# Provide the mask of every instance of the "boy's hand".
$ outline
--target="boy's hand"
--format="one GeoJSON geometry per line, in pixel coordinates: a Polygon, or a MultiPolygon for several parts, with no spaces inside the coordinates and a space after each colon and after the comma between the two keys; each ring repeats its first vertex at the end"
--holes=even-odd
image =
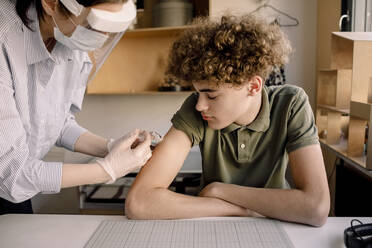
{"type": "Polygon", "coordinates": [[[216,182],[212,182],[214,183],[209,184],[200,191],[202,192],[199,192],[199,196],[204,197],[210,197],[219,198],[223,200],[225,200],[221,197],[221,193],[220,191],[223,186],[224,183],[216,182]]]}
{"type": "MultiPolygon", "coordinates": [[[[209,184],[205,187],[203,189],[199,194],[200,197],[206,197],[217,198],[222,200],[227,201],[223,196],[223,190],[227,185],[227,184],[219,182],[214,182],[209,184]]],[[[241,216],[246,217],[265,217],[254,211],[242,207],[243,210],[244,208],[244,211],[241,216]]]]}

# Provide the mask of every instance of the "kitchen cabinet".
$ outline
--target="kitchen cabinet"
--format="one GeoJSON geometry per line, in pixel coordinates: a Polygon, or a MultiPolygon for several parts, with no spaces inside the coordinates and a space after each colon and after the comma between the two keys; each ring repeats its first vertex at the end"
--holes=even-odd
{"type": "MultiPolygon", "coordinates": [[[[130,30],[126,32],[98,72],[88,85],[87,90],[87,94],[170,94],[170,92],[161,92],[157,91],[158,87],[163,81],[170,47],[177,37],[186,29],[191,26],[181,26],[177,27],[145,28],[130,30]]],[[[194,0],[194,15],[209,15],[209,0],[194,0]]],[[[176,94],[184,94],[184,92],[179,92],[176,94]]]]}

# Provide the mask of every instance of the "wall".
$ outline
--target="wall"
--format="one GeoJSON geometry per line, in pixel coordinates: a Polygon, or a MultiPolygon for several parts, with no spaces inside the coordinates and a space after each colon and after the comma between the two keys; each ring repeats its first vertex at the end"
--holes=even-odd
{"type": "MultiPolygon", "coordinates": [[[[157,131],[164,136],[170,126],[170,119],[186,97],[186,95],[110,95],[105,96],[89,95],[84,99],[83,111],[77,115],[77,119],[80,124],[92,131],[105,137],[117,137],[135,128],[140,128],[157,131]]],[[[308,94],[312,104],[314,103],[315,93],[315,65],[316,43],[316,15],[317,4],[316,0],[278,0],[274,1],[270,1],[270,4],[298,19],[301,24],[296,27],[282,28],[290,39],[295,50],[290,62],[286,69],[287,82],[293,84],[303,87],[308,94]]],[[[56,196],[40,195],[34,198],[33,203],[35,212],[59,212],[64,208],[69,212],[74,212],[78,203],[76,195],[76,189],[71,190],[63,190],[62,194],[56,196]]],[[[229,8],[233,11],[239,10],[249,12],[255,9],[261,1],[253,0],[231,0],[227,1],[219,0],[211,0],[210,7],[211,14],[216,14],[229,8]]],[[[55,154],[51,157],[57,161],[63,158],[67,162],[87,162],[90,158],[79,154],[68,152],[61,153],[61,150],[57,150],[57,155],[55,154]]],[[[199,150],[194,147],[193,151],[199,150]]]]}
{"type": "MultiPolygon", "coordinates": [[[[174,114],[188,95],[186,92],[185,94],[165,95],[91,95],[87,95],[84,100],[83,111],[77,115],[77,119],[80,124],[93,132],[105,137],[109,137],[116,138],[136,128],[157,131],[160,135],[165,135],[171,125],[170,120],[174,114]]],[[[71,162],[78,162],[83,156],[71,153],[72,152],[65,152],[65,160],[71,162]]]]}
{"type": "MultiPolygon", "coordinates": [[[[155,130],[164,135],[170,126],[170,119],[175,111],[176,111],[188,95],[87,95],[84,100],[83,111],[77,115],[77,121],[90,130],[106,137],[117,137],[135,128],[142,128],[150,130],[155,130]]],[[[296,27],[283,27],[284,32],[288,35],[294,49],[290,62],[286,68],[287,82],[293,84],[303,87],[308,94],[312,104],[315,97],[315,77],[316,73],[315,69],[316,55],[316,36],[317,0],[275,0],[268,3],[298,19],[300,24],[296,27]]],[[[232,0],[228,1],[216,0],[210,0],[210,11],[213,16],[229,10],[234,13],[238,13],[243,11],[248,13],[255,9],[263,1],[251,0],[232,0]]],[[[79,161],[79,156],[75,157],[72,153],[66,152],[65,157],[66,161],[79,161]]]]}
{"type": "MultiPolygon", "coordinates": [[[[116,137],[137,127],[151,130],[155,130],[164,135],[170,126],[170,119],[175,111],[176,111],[188,95],[100,95],[87,95],[84,100],[83,111],[77,115],[77,119],[82,125],[95,132],[106,137],[116,137]]],[[[287,82],[304,88],[308,94],[311,102],[315,99],[316,51],[316,36],[317,0],[273,0],[268,3],[280,10],[298,19],[300,24],[295,27],[283,27],[284,32],[288,35],[294,49],[290,62],[286,68],[287,82]]],[[[252,11],[264,1],[256,0],[231,0],[227,1],[219,0],[210,0],[210,9],[211,15],[217,15],[230,10],[233,13],[245,12],[248,13],[252,11]]],[[[66,159],[70,159],[73,157],[71,153],[66,153],[66,159]]]]}
{"type": "Polygon", "coordinates": [[[318,43],[316,54],[317,54],[316,58],[317,68],[320,69],[325,69],[330,68],[331,60],[331,32],[338,31],[338,21],[341,15],[341,0],[328,0],[326,1],[322,0],[318,0],[317,13],[318,22],[317,23],[317,38],[316,42],[318,43]]]}
{"type": "MultiPolygon", "coordinates": [[[[83,126],[87,128],[91,131],[104,137],[118,137],[136,128],[156,131],[162,135],[166,134],[171,125],[170,120],[175,112],[176,112],[188,94],[177,94],[173,95],[89,95],[84,98],[83,111],[76,115],[77,121],[83,126]]],[[[32,199],[34,213],[66,213],[70,214],[79,213],[79,199],[77,187],[69,189],[63,189],[60,194],[52,195],[47,195],[39,194],[32,199]]],[[[88,163],[91,157],[78,153],[73,153],[60,148],[54,148],[45,159],[47,161],[63,161],[67,163],[88,163]]],[[[188,169],[193,169],[197,170],[202,162],[196,146],[185,164],[188,169]]]]}
{"type": "MultiPolygon", "coordinates": [[[[273,0],[269,1],[255,0],[231,0],[227,1],[219,0],[210,0],[210,10],[214,15],[218,15],[227,11],[234,14],[238,14],[243,12],[250,13],[263,3],[267,2],[271,5],[280,10],[299,20],[299,25],[295,27],[282,27],[283,30],[287,35],[294,49],[294,52],[286,69],[286,75],[287,83],[296,85],[304,88],[306,92],[309,96],[310,102],[314,109],[316,90],[315,84],[316,78],[316,56],[317,0],[273,0]]],[[[267,19],[272,21],[273,11],[267,9],[259,13],[267,13],[267,19]]],[[[282,19],[285,17],[278,16],[282,19]]]]}

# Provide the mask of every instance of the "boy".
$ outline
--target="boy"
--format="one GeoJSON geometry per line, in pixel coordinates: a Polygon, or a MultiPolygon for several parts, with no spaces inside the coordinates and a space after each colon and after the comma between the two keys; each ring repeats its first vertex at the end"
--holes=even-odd
{"type": "Polygon", "coordinates": [[[154,152],[152,158],[143,168],[137,177],[128,195],[126,203],[126,213],[129,218],[144,219],[166,219],[214,216],[262,216],[317,226],[323,225],[327,218],[330,202],[326,176],[312,111],[306,93],[300,88],[291,85],[264,87],[265,80],[274,67],[280,67],[286,63],[291,49],[288,41],[278,26],[268,24],[251,16],[236,17],[224,16],[218,22],[202,19],[198,20],[195,27],[185,32],[174,44],[170,53],[169,74],[179,80],[192,83],[197,93],[187,98],[180,109],[172,119],[172,127],[154,152]],[[199,145],[202,156],[202,190],[198,196],[188,196],[169,191],[168,187],[179,171],[190,149],[193,145],[199,145]],[[288,162],[295,185],[292,190],[284,178],[288,162]]]}

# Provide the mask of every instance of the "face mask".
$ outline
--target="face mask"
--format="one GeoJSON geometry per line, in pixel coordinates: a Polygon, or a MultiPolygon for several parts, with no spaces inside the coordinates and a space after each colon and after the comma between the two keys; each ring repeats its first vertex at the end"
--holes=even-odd
{"type": "Polygon", "coordinates": [[[59,29],[53,17],[53,20],[56,26],[54,29],[54,36],[57,41],[66,46],[72,50],[91,51],[102,47],[107,40],[108,36],[99,32],[94,31],[81,26],[77,24],[76,28],[70,37],[66,37],[59,29]]]}

